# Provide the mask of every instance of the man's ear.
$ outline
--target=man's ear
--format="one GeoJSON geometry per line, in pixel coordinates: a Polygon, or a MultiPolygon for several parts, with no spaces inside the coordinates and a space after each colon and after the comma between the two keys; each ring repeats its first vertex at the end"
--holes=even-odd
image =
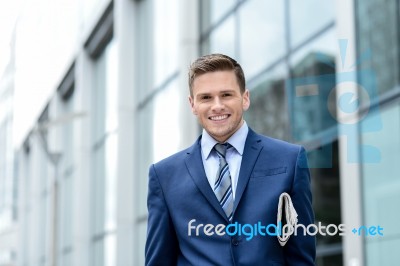
{"type": "Polygon", "coordinates": [[[243,96],[243,101],[242,105],[243,111],[249,110],[248,109],[250,106],[250,94],[248,89],[246,89],[245,92],[244,91],[242,98],[243,96]]]}
{"type": "Polygon", "coordinates": [[[188,98],[191,108],[193,114],[196,115],[197,115],[197,112],[194,106],[194,100],[189,94],[188,98]]]}

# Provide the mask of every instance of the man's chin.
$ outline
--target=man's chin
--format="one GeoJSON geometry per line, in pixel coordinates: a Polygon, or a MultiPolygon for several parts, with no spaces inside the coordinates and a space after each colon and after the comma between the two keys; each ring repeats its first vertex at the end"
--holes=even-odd
{"type": "Polygon", "coordinates": [[[214,130],[207,130],[206,128],[206,130],[210,136],[217,140],[221,142],[221,141],[225,141],[229,135],[230,135],[228,131],[214,130]]]}

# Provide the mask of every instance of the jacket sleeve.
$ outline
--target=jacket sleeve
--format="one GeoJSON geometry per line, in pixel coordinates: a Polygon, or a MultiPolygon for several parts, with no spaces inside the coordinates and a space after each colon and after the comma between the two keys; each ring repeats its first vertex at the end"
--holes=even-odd
{"type": "Polygon", "coordinates": [[[147,203],[148,211],[148,218],[147,237],[145,249],[145,265],[150,266],[155,265],[159,266],[176,265],[178,256],[179,248],[175,231],[169,212],[168,207],[166,204],[164,194],[154,165],[151,165],[149,172],[149,186],[147,203]]]}
{"type": "MultiPolygon", "coordinates": [[[[296,162],[295,171],[292,187],[290,194],[294,207],[298,214],[298,224],[302,224],[306,227],[310,224],[314,224],[314,215],[312,207],[312,197],[310,187],[310,175],[305,148],[300,147],[296,162]]],[[[304,235],[304,232],[302,228],[298,228],[296,235],[292,235],[284,248],[286,265],[301,266],[315,265],[316,241],[315,236],[304,235]]],[[[311,232],[316,231],[312,229],[311,232]]]]}

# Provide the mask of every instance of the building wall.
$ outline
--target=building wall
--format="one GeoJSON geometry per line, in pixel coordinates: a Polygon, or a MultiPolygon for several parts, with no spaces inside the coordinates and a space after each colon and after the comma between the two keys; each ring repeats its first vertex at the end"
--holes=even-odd
{"type": "Polygon", "coordinates": [[[144,246],[146,235],[146,220],[147,172],[150,164],[191,143],[197,136],[199,129],[193,116],[182,115],[180,110],[190,107],[186,101],[188,91],[178,89],[186,86],[186,73],[189,62],[198,55],[198,38],[196,22],[197,1],[176,1],[167,5],[165,1],[122,1],[103,2],[90,5],[95,15],[87,15],[85,10],[77,10],[77,14],[85,14],[81,22],[86,27],[76,33],[74,48],[62,69],[65,76],[60,75],[58,82],[19,151],[20,173],[19,191],[24,194],[20,198],[20,235],[18,259],[19,265],[140,265],[144,263],[144,246]],[[180,7],[192,11],[186,13],[180,7]]]}
{"type": "MultiPolygon", "coordinates": [[[[0,265],[12,265],[15,263],[17,250],[17,237],[18,232],[16,223],[17,219],[17,190],[15,189],[17,181],[15,178],[15,157],[13,147],[13,126],[14,120],[13,109],[15,85],[15,54],[13,49],[10,49],[10,55],[8,63],[0,77],[0,265]]],[[[15,44],[15,35],[12,35],[11,45],[15,44]]]]}

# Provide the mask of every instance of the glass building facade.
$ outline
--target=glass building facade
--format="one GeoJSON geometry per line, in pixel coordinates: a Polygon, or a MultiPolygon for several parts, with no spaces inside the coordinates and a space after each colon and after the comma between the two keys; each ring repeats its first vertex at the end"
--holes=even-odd
{"type": "MultiPolygon", "coordinates": [[[[350,228],[345,235],[317,235],[317,265],[393,265],[400,258],[395,249],[399,244],[398,212],[393,211],[400,202],[400,184],[398,164],[400,157],[399,29],[398,2],[391,0],[382,5],[379,1],[344,0],[330,1],[200,0],[136,0],[92,0],[88,1],[63,1],[65,12],[57,5],[41,0],[42,6],[30,1],[22,11],[15,31],[17,38],[14,53],[27,56],[16,57],[16,90],[39,90],[44,94],[30,121],[31,127],[16,146],[16,153],[9,145],[9,115],[0,122],[0,265],[75,265],[108,266],[143,265],[147,222],[147,177],[150,164],[160,160],[192,144],[201,132],[188,104],[187,70],[191,62],[201,54],[224,53],[236,59],[243,67],[251,99],[251,108],[244,114],[248,125],[259,133],[306,146],[308,154],[316,224],[327,225],[344,223],[350,228]],[[13,216],[19,239],[7,264],[2,260],[10,249],[2,246],[2,225],[8,223],[13,216]],[[351,128],[355,138],[343,138],[344,123],[338,115],[353,113],[362,118],[351,128]],[[350,229],[363,225],[384,227],[384,237],[354,235],[350,229]],[[339,89],[341,83],[349,80],[361,85],[356,103],[339,89]],[[355,52],[356,62],[350,62],[355,78],[346,80],[345,56],[355,52]],[[354,12],[347,16],[343,4],[351,3],[354,12]],[[354,35],[342,36],[343,28],[354,28],[354,35]],[[354,149],[345,150],[344,142],[354,140],[354,149]],[[348,164],[349,154],[357,156],[352,164],[348,164]],[[44,27],[42,21],[49,23],[53,19],[52,27],[44,27]],[[31,29],[36,27],[40,35],[33,35],[31,29]],[[33,67],[41,61],[44,67],[33,67]],[[13,156],[17,162],[13,172],[13,156]],[[12,201],[18,202],[18,209],[13,206],[12,201]],[[50,56],[39,60],[47,52],[50,56]]],[[[10,102],[6,96],[0,95],[2,111],[10,102]]]]}
{"type": "Polygon", "coordinates": [[[378,1],[362,1],[358,0],[355,4],[355,10],[357,45],[357,61],[360,71],[369,70],[374,74],[375,80],[365,75],[359,77],[360,83],[372,87],[374,94],[370,93],[372,105],[369,109],[370,115],[360,124],[361,140],[361,154],[365,160],[370,160],[377,155],[376,162],[362,164],[362,185],[363,219],[365,224],[372,225],[381,225],[384,229],[384,237],[379,238],[369,235],[365,236],[364,243],[365,259],[366,265],[390,265],[399,260],[397,248],[400,244],[400,230],[397,225],[400,215],[398,211],[394,211],[400,202],[400,170],[399,166],[400,156],[400,148],[399,135],[400,121],[399,96],[400,74],[399,70],[400,64],[400,51],[399,5],[399,1],[387,1],[384,5],[380,5],[378,1]],[[371,148],[378,152],[371,154],[371,148]],[[376,127],[370,125],[381,125],[376,127]]]}
{"type": "MultiPolygon", "coordinates": [[[[338,159],[336,120],[332,118],[326,104],[335,105],[336,97],[328,97],[335,85],[335,58],[338,54],[335,30],[334,1],[285,1],[271,2],[259,0],[249,0],[247,1],[231,1],[230,6],[218,1],[201,1],[202,26],[200,46],[202,53],[224,53],[238,60],[241,64],[247,78],[247,86],[250,91],[251,106],[245,115],[247,123],[256,131],[269,136],[305,145],[308,149],[311,171],[315,221],[325,225],[341,223],[340,182],[338,159]],[[324,87],[320,90],[319,94],[301,95],[289,83],[323,76],[324,87]],[[307,6],[319,11],[317,16],[312,16],[299,10],[306,10],[307,6]],[[329,158],[321,157],[321,150],[329,152],[329,158]]],[[[339,265],[342,260],[342,241],[339,236],[329,237],[318,237],[317,246],[317,265],[339,265]]]]}
{"type": "MultiPolygon", "coordinates": [[[[16,176],[16,172],[17,168],[13,146],[13,133],[14,115],[13,110],[15,90],[15,56],[13,56],[13,49],[10,49],[11,54],[7,64],[2,73],[0,71],[0,243],[0,265],[6,265],[11,262],[15,261],[17,252],[17,229],[16,225],[18,217],[17,204],[18,192],[16,188],[17,181],[16,176]]],[[[13,35],[10,43],[15,44],[15,35],[13,35]]]]}

